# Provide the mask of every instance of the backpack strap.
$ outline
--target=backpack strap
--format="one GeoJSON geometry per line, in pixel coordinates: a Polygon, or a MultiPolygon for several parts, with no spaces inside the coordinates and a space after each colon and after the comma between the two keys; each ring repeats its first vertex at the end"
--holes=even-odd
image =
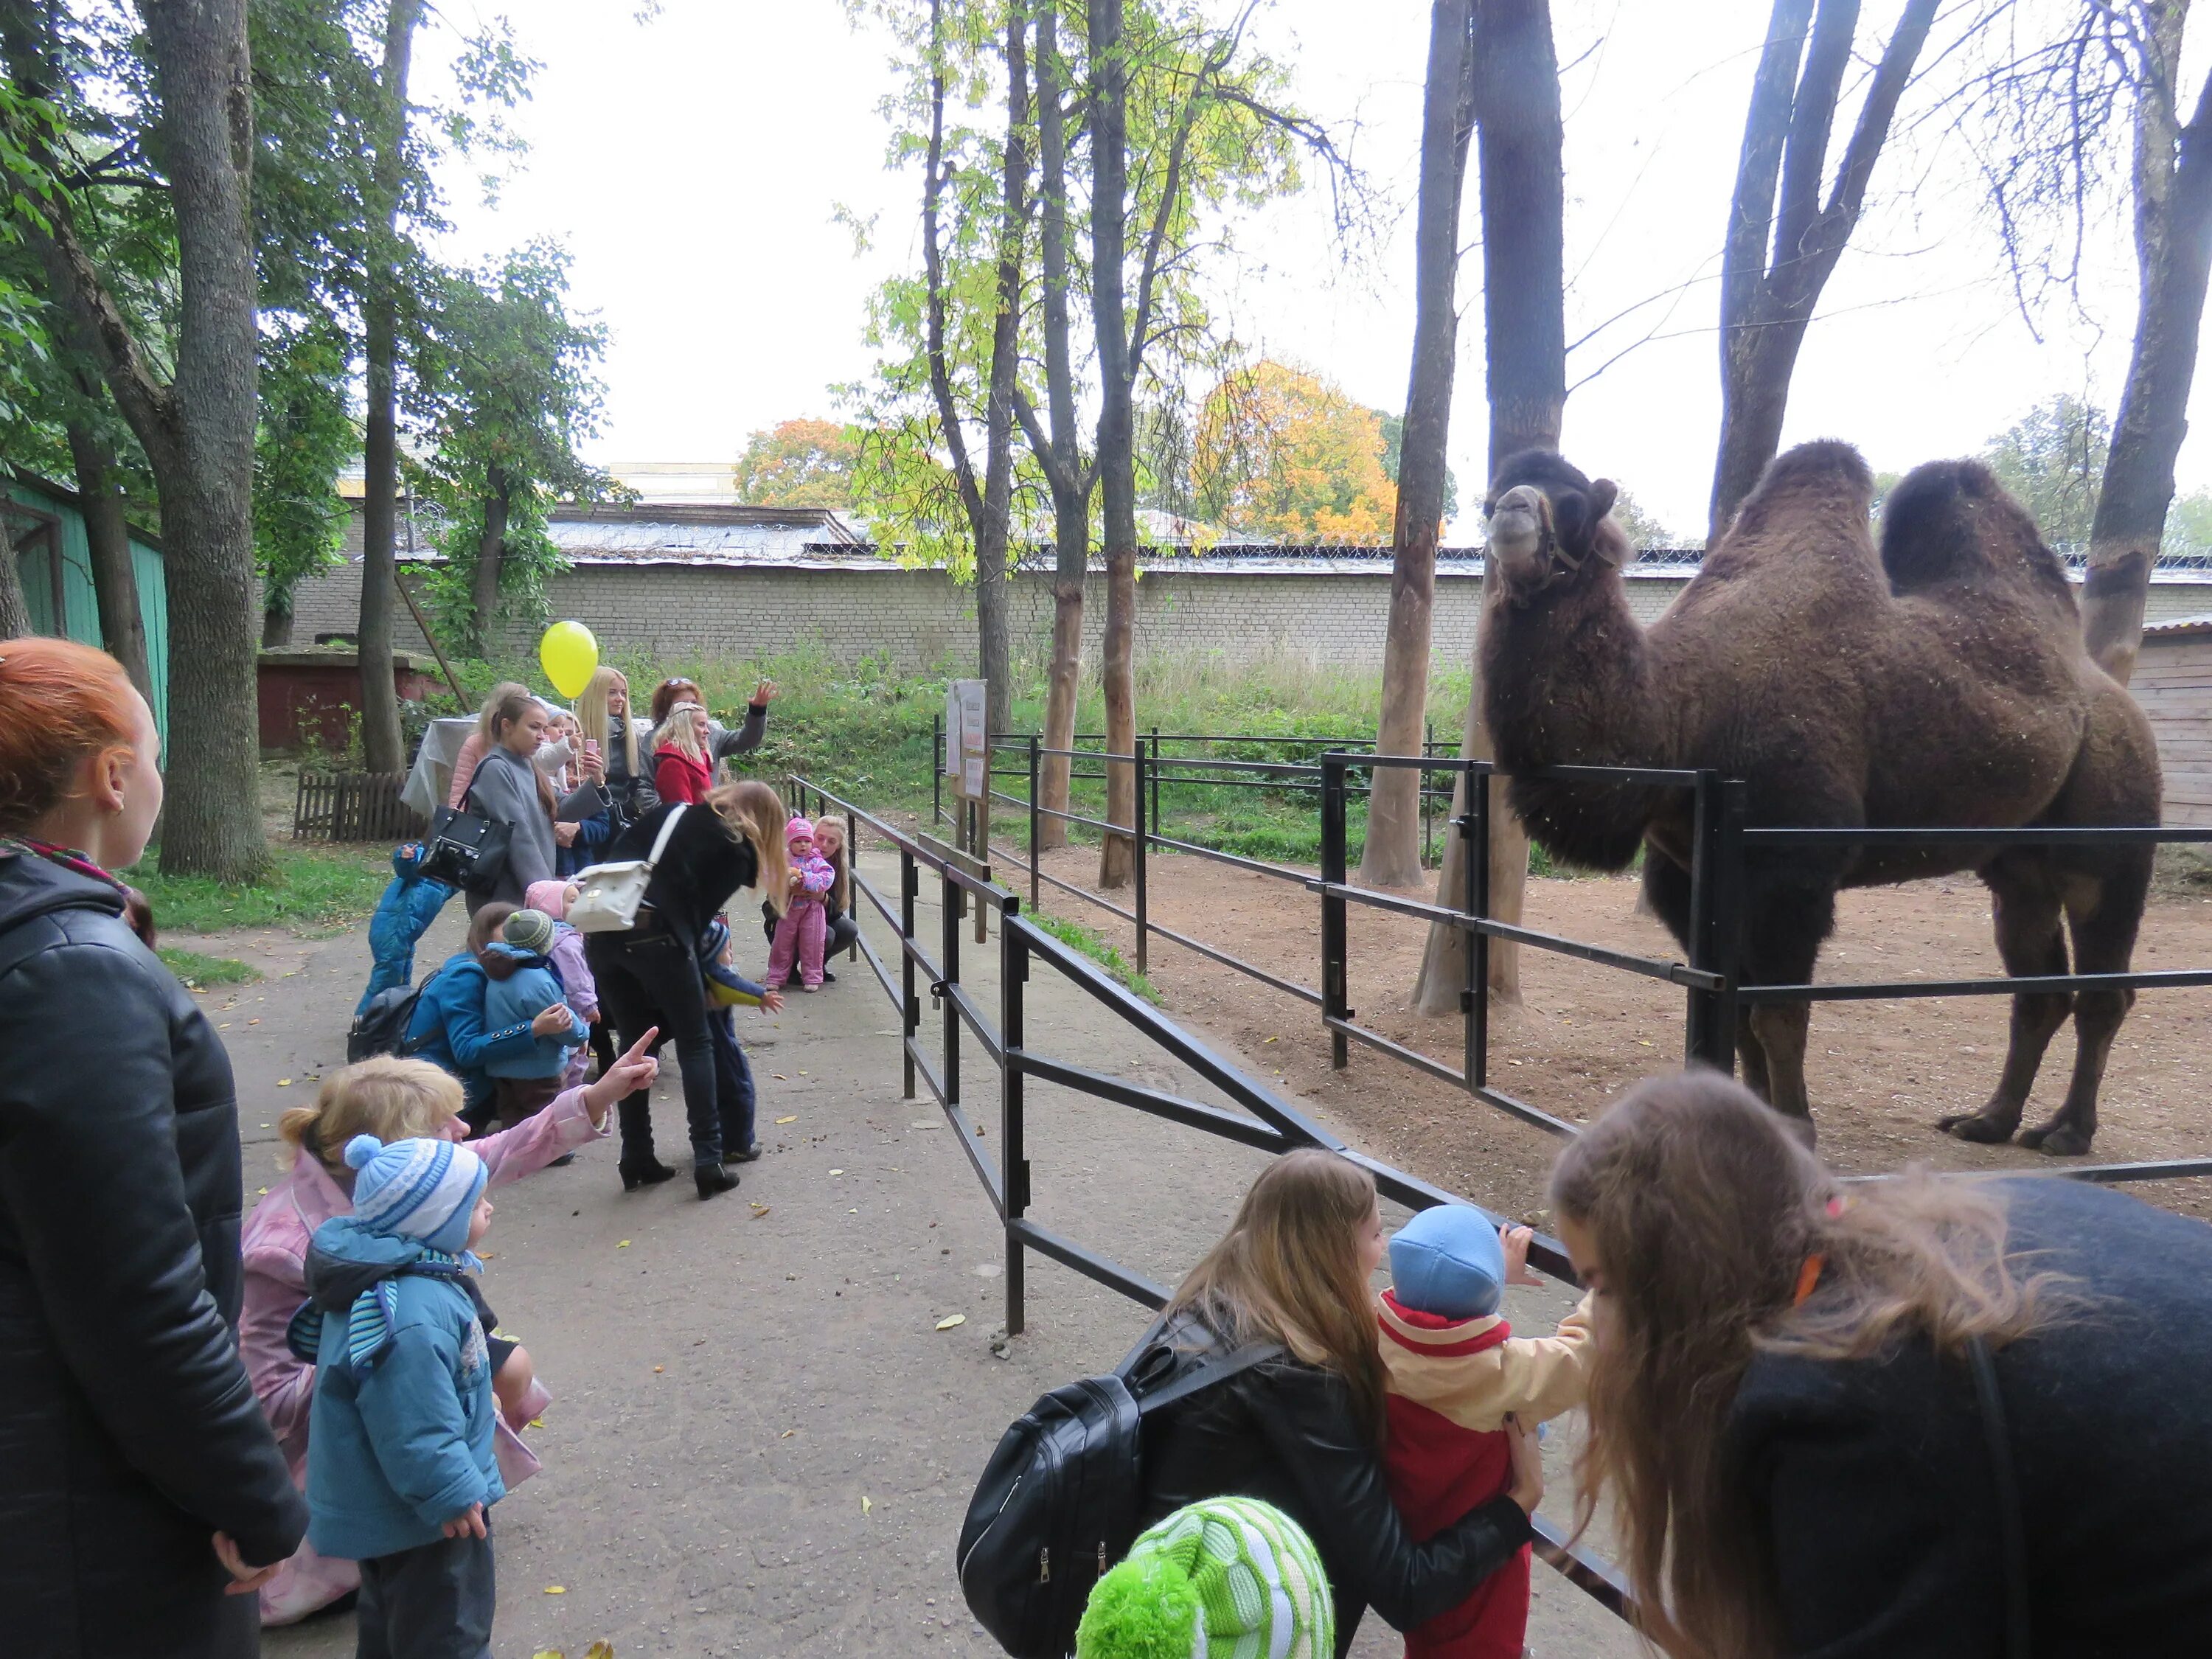
{"type": "Polygon", "coordinates": [[[1287,1353],[1284,1345],[1274,1341],[1248,1344],[1228,1354],[1200,1362],[1168,1384],[1137,1397],[1137,1407],[1140,1416],[1167,1407],[1212,1385],[1224,1381],[1287,1353]]]}
{"type": "Polygon", "coordinates": [[[2029,1599],[2025,1537],[2018,1483],[2002,1396],[1988,1345],[1978,1334],[1969,1340],[1966,1349],[1991,1468],[2004,1581],[2005,1626],[2003,1652],[2006,1659],[2028,1659],[2030,1650],[2029,1599]]]}

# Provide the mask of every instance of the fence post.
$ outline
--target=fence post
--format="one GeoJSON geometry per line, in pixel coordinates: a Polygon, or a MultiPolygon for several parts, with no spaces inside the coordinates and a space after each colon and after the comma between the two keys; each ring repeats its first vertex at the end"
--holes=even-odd
{"type": "MultiPolygon", "coordinates": [[[[1419,774],[1417,797],[1422,827],[1422,857],[1425,865],[1431,861],[1432,853],[1433,803],[1430,791],[1430,775],[1425,769],[1419,774]]],[[[1433,758],[1435,750],[1433,721],[1425,719],[1425,732],[1422,754],[1424,760],[1433,758]]]]}
{"type": "MultiPolygon", "coordinates": [[[[1488,1010],[1487,985],[1492,939],[1488,934],[1470,929],[1467,934],[1462,1008],[1465,1022],[1465,1074],[1471,1089],[1486,1088],[1488,1010]]],[[[1491,792],[1492,773],[1486,763],[1468,778],[1469,821],[1461,825],[1467,866],[1466,898],[1468,913],[1487,921],[1491,914],[1490,860],[1492,830],[1491,792]]]]}
{"type": "Polygon", "coordinates": [[[1001,959],[1000,1018],[1004,1057],[1001,1063],[1001,1132],[1000,1164],[1005,1192],[1005,1328],[1008,1336],[1021,1334],[1024,1327],[1024,1250],[1014,1226],[1025,1213],[1029,1195],[1029,1165],[1024,1155],[1023,1054],[1024,991],[1029,963],[1027,943],[1016,922],[1018,900],[1009,899],[1000,921],[1001,959]]]}
{"type": "MultiPolygon", "coordinates": [[[[1698,770],[1692,792],[1692,815],[1687,945],[1691,967],[1711,970],[1713,950],[1712,908],[1716,833],[1719,818],[1718,774],[1710,769],[1698,770]]],[[[1713,1049],[1717,1022],[1714,994],[1696,988],[1686,994],[1684,1062],[1714,1064],[1713,1049]]],[[[1647,859],[1654,855],[1648,845],[1644,854],[1647,859]]]]}
{"type": "MultiPolygon", "coordinates": [[[[1148,844],[1152,825],[1147,811],[1147,749],[1145,738],[1133,738],[1133,744],[1137,776],[1134,805],[1134,898],[1136,971],[1141,975],[1147,971],[1147,944],[1148,925],[1147,887],[1148,844]]],[[[1157,787],[1157,767],[1151,769],[1153,788],[1157,787]]]]}
{"type": "MultiPolygon", "coordinates": [[[[1326,752],[1322,757],[1322,842],[1321,876],[1325,887],[1342,885],[1346,880],[1346,763],[1340,756],[1326,752]]],[[[1325,890],[1322,896],[1321,934],[1322,1010],[1325,1020],[1348,1020],[1351,1015],[1346,987],[1346,905],[1341,895],[1325,890]]],[[[1330,1029],[1331,1066],[1341,1070],[1348,1066],[1348,1042],[1341,1030],[1330,1029]]]]}
{"type": "Polygon", "coordinates": [[[1152,732],[1151,752],[1152,763],[1150,805],[1150,823],[1156,832],[1161,820],[1159,791],[1160,787],[1160,771],[1158,763],[1161,750],[1161,738],[1159,729],[1156,725],[1152,732]]]}
{"type": "Polygon", "coordinates": [[[961,916],[961,890],[953,880],[952,867],[949,864],[940,874],[941,957],[939,964],[944,990],[937,995],[944,1015],[943,1060],[942,1076],[946,1107],[959,1104],[958,1059],[960,1022],[958,1010],[950,993],[960,981],[961,916]]]}
{"type": "Polygon", "coordinates": [[[933,714],[933,827],[941,825],[943,818],[942,809],[942,788],[944,771],[944,736],[943,714],[939,713],[933,714]]]}
{"type": "Polygon", "coordinates": [[[1031,890],[1030,901],[1033,910],[1040,905],[1040,884],[1039,867],[1041,819],[1039,808],[1040,743],[1038,736],[1033,733],[1028,738],[1029,790],[1029,830],[1028,850],[1031,890]]]}
{"type": "Polygon", "coordinates": [[[1735,1069],[1737,1023],[1736,982],[1743,879],[1741,834],[1747,806],[1745,785],[1708,769],[1698,772],[1694,795],[1689,931],[1691,964],[1722,976],[1719,988],[1690,992],[1686,1030],[1686,1059],[1731,1073],[1735,1069]]]}
{"type": "Polygon", "coordinates": [[[901,848],[901,940],[903,1098],[915,1099],[917,1090],[914,1048],[919,1036],[921,1016],[914,956],[908,947],[915,936],[918,874],[912,848],[903,844],[901,848]]]}
{"type": "Polygon", "coordinates": [[[1734,1071],[1739,1026],[1740,951],[1744,915],[1746,877],[1742,837],[1748,813],[1748,785],[1740,778],[1721,783],[1719,823],[1715,837],[1715,891],[1712,904],[1713,968],[1723,981],[1715,1000],[1715,1042],[1720,1057],[1715,1063],[1724,1071],[1734,1071]]]}
{"type": "Polygon", "coordinates": [[[848,964],[857,963],[859,953],[859,927],[860,905],[855,896],[854,884],[860,852],[857,809],[848,806],[846,815],[846,845],[845,860],[847,869],[846,914],[852,921],[855,928],[854,942],[848,948],[848,964]]]}

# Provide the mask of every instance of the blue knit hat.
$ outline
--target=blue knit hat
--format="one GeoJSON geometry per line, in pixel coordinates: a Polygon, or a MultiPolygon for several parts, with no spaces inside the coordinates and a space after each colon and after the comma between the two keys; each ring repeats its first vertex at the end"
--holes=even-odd
{"type": "Polygon", "coordinates": [[[468,1148],[444,1139],[411,1139],[386,1144],[366,1133],[354,1136],[345,1147],[345,1161],[355,1171],[354,1217],[367,1231],[380,1236],[415,1240],[448,1255],[458,1255],[467,1248],[469,1229],[489,1175],[481,1159],[468,1148]]]}
{"type": "Polygon", "coordinates": [[[1495,1315],[1500,1304],[1505,1273],[1503,1249],[1496,1229],[1480,1212],[1466,1205],[1442,1205],[1419,1212],[1392,1238],[1389,1249],[1393,1279],[1392,1296],[1405,1308],[1453,1321],[1495,1315]]]}

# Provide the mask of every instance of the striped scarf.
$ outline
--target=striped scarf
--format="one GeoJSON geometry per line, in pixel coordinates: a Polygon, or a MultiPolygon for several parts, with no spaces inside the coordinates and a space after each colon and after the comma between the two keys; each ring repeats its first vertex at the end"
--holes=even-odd
{"type": "MultiPolygon", "coordinates": [[[[356,1298],[347,1317],[347,1360],[356,1371],[363,1371],[372,1367],[392,1341],[392,1327],[397,1316],[397,1280],[399,1274],[377,1281],[356,1298]]],[[[426,1248],[418,1260],[400,1271],[404,1273],[413,1273],[458,1281],[467,1273],[481,1270],[482,1261],[471,1252],[452,1255],[426,1248]]]]}

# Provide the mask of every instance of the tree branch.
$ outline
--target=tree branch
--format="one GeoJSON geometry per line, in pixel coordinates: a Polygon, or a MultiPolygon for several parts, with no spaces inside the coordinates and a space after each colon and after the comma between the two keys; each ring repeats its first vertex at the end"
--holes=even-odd
{"type": "Polygon", "coordinates": [[[1771,258],[1772,266],[1778,270],[1804,256],[1806,239],[1820,213],[1821,185],[1831,131],[1859,15],[1859,0],[1820,0],[1795,97],[1781,170],[1780,198],[1771,258]]]}
{"type": "Polygon", "coordinates": [[[941,31],[943,0],[930,0],[931,121],[926,160],[923,219],[928,378],[962,503],[972,525],[982,519],[982,500],[968,451],[947,362],[945,277],[939,225],[939,208],[946,171],[944,162],[944,122],[946,90],[941,31]]]}

